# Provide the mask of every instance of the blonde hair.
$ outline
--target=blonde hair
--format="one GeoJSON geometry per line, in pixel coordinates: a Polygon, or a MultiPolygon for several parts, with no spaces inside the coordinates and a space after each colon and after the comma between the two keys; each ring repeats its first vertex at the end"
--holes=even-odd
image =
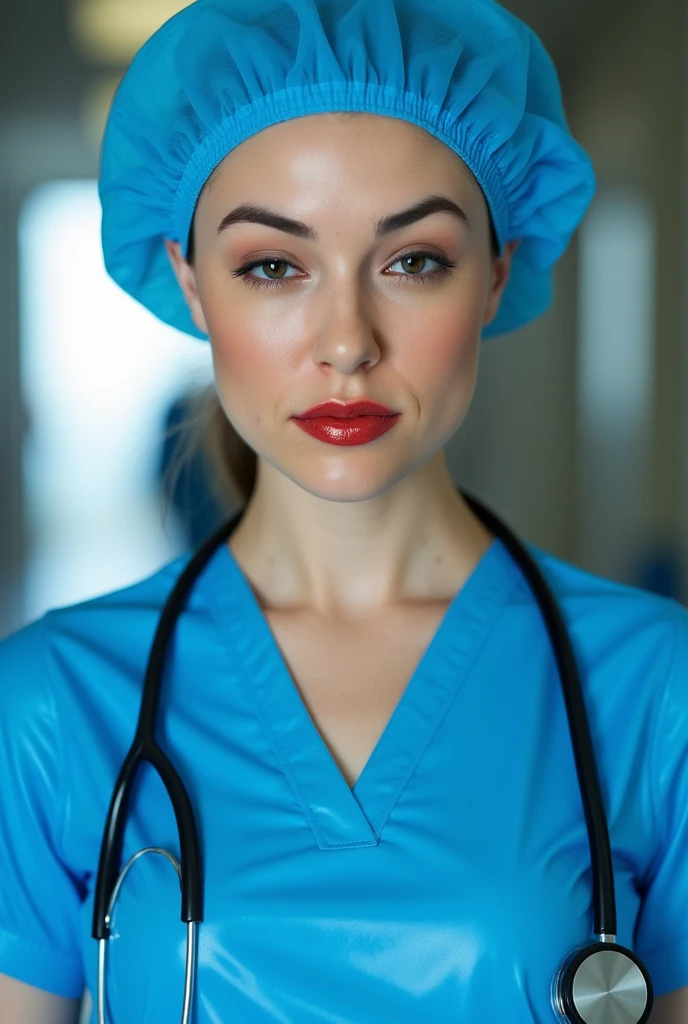
{"type": "Polygon", "coordinates": [[[204,469],[210,492],[218,506],[229,514],[238,508],[242,509],[247,505],[254,490],[257,468],[257,455],[237,432],[227,417],[218,397],[215,384],[211,384],[193,392],[185,398],[184,411],[179,423],[168,431],[167,437],[177,436],[172,457],[164,472],[163,491],[166,500],[164,516],[179,478],[186,465],[199,457],[204,469]]]}

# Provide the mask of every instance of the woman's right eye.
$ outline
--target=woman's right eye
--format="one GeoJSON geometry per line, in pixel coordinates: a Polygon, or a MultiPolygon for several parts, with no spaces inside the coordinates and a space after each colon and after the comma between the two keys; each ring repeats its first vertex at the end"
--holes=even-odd
{"type": "Polygon", "coordinates": [[[261,269],[267,265],[271,269],[283,267],[299,270],[294,264],[282,259],[267,259],[255,261],[232,272],[232,276],[237,277],[242,277],[245,283],[250,284],[254,287],[268,287],[281,286],[284,280],[290,280],[294,275],[288,276],[284,274],[280,277],[275,278],[265,277],[259,277],[250,272],[256,269],[261,269]]]}

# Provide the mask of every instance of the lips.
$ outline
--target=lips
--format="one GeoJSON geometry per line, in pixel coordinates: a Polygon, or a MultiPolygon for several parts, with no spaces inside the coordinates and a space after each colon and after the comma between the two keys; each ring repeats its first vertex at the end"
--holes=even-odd
{"type": "Polygon", "coordinates": [[[401,414],[380,416],[365,415],[345,418],[328,416],[319,416],[308,419],[293,417],[294,425],[317,440],[330,444],[347,446],[368,444],[390,431],[401,418],[401,414]]]}
{"type": "Polygon", "coordinates": [[[293,417],[297,419],[306,420],[321,417],[332,417],[346,419],[361,416],[389,416],[398,415],[395,411],[378,403],[368,400],[359,400],[347,403],[334,400],[329,400],[293,417]]]}

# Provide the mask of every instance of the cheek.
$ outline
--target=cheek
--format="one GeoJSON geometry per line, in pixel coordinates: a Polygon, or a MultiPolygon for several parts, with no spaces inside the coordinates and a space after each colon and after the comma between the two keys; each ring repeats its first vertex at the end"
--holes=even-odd
{"type": "Polygon", "coordinates": [[[487,279],[483,261],[471,255],[453,271],[453,276],[436,288],[432,285],[409,285],[406,289],[409,295],[398,315],[395,336],[405,338],[411,350],[420,356],[421,363],[428,361],[428,368],[433,374],[440,368],[453,375],[471,365],[474,358],[476,344],[480,337],[486,309],[487,279]]]}
{"type": "Polygon", "coordinates": [[[420,366],[427,365],[428,369],[433,375],[442,370],[452,374],[460,371],[471,357],[480,329],[472,318],[463,316],[461,310],[449,305],[447,308],[438,307],[431,315],[406,328],[411,329],[415,337],[413,347],[420,366]]]}
{"type": "Polygon", "coordinates": [[[226,416],[242,439],[255,450],[263,449],[265,429],[270,431],[276,422],[286,419],[294,410],[289,403],[294,401],[294,385],[298,372],[298,340],[303,334],[295,334],[283,316],[257,315],[254,308],[245,308],[235,302],[230,310],[205,311],[209,332],[217,393],[226,416]]]}
{"type": "Polygon", "coordinates": [[[415,392],[421,405],[441,418],[447,417],[447,424],[464,414],[474,390],[477,374],[481,327],[481,321],[477,312],[455,302],[448,301],[438,304],[424,316],[418,312],[415,318],[400,326],[404,332],[403,365],[401,370],[409,388],[415,392]]]}
{"type": "Polygon", "coordinates": [[[280,378],[284,373],[284,354],[278,343],[280,335],[272,331],[269,338],[256,330],[255,323],[245,322],[233,315],[222,324],[208,323],[210,334],[215,375],[220,396],[234,415],[242,416],[242,410],[255,411],[262,394],[267,398],[276,393],[275,389],[280,378]]]}
{"type": "Polygon", "coordinates": [[[268,386],[284,374],[289,351],[289,340],[294,334],[293,327],[285,320],[283,307],[278,301],[271,306],[269,300],[256,300],[250,286],[233,282],[229,285],[218,280],[205,280],[202,304],[212,348],[214,366],[218,385],[237,398],[240,406],[249,403],[251,394],[268,393],[268,386]]]}

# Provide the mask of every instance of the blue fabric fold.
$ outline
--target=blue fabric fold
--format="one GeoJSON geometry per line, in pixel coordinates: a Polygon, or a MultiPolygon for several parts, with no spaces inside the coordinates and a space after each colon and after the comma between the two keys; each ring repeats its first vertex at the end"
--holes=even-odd
{"type": "Polygon", "coordinates": [[[246,139],[277,121],[340,110],[356,110],[404,119],[418,125],[448,145],[468,165],[484,192],[501,250],[511,240],[520,240],[497,317],[482,330],[485,338],[519,328],[541,315],[552,302],[552,270],[594,197],[595,179],[589,157],[569,132],[556,70],[542,42],[528,26],[493,0],[252,0],[196,0],[162,25],[138,51],[114,96],[103,139],[99,183],[105,268],[118,285],[165,322],[198,338],[208,339],[193,322],[162,242],[165,238],[180,242],[184,256],[196,203],[206,179],[228,153],[246,139]]]}

